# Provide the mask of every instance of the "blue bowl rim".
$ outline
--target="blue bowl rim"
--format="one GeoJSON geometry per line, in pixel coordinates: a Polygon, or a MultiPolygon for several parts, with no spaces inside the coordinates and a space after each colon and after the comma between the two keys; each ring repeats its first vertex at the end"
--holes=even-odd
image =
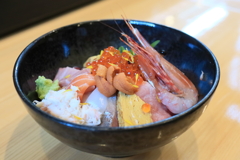
{"type": "Polygon", "coordinates": [[[48,32],[37,38],[28,45],[25,47],[16,60],[14,65],[13,72],[13,80],[15,88],[19,96],[26,104],[31,109],[39,114],[40,114],[46,118],[60,124],[70,127],[78,129],[86,130],[91,131],[98,131],[96,132],[102,131],[106,132],[111,131],[125,131],[134,130],[153,127],[160,125],[161,125],[175,121],[188,114],[196,110],[211,98],[217,87],[220,80],[220,69],[219,64],[215,56],[209,48],[204,44],[200,41],[193,37],[177,29],[167,26],[147,21],[131,19],[129,19],[129,21],[132,25],[140,23],[146,26],[161,26],[179,32],[188,36],[194,39],[204,47],[210,54],[214,61],[215,67],[216,67],[216,71],[215,80],[212,87],[208,93],[196,104],[190,108],[176,115],[170,117],[166,119],[159,121],[141,125],[125,127],[110,127],[90,126],[82,125],[69,122],[50,115],[41,110],[32,103],[25,95],[21,89],[20,85],[18,81],[18,66],[19,66],[22,59],[24,58],[25,54],[30,47],[46,36],[52,34],[50,33],[56,32],[59,30],[77,25],[78,26],[84,24],[89,24],[98,22],[119,21],[123,21],[123,19],[102,19],[100,20],[93,20],[80,22],[71,24],[64,26],[58,28],[48,32]]]}

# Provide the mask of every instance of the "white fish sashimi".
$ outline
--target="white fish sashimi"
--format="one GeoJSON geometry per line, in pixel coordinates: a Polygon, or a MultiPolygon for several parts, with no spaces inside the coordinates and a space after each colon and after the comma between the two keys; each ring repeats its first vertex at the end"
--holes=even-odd
{"type": "Polygon", "coordinates": [[[86,103],[88,103],[93,107],[98,110],[102,113],[102,121],[100,125],[100,126],[105,127],[118,127],[117,113],[116,104],[116,96],[108,97],[99,92],[98,88],[96,88],[89,96],[86,101],[86,103]]]}
{"type": "Polygon", "coordinates": [[[98,88],[96,88],[89,96],[86,100],[85,102],[90,104],[90,105],[96,109],[97,109],[102,113],[104,113],[106,109],[108,102],[108,98],[106,96],[99,92],[98,88]]]}
{"type": "Polygon", "coordinates": [[[108,101],[106,109],[107,110],[103,113],[102,118],[102,124],[101,122],[100,126],[105,127],[117,127],[119,126],[117,116],[117,107],[116,109],[117,101],[117,97],[115,96],[111,96],[113,97],[108,97],[108,101]]]}

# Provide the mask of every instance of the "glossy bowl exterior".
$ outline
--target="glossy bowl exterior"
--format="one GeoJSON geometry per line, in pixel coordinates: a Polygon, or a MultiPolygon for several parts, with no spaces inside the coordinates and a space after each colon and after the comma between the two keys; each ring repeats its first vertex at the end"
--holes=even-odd
{"type": "Polygon", "coordinates": [[[135,20],[130,21],[143,35],[150,43],[156,40],[162,41],[155,48],[160,52],[165,55],[165,58],[175,65],[181,70],[190,78],[197,88],[199,92],[199,102],[191,108],[179,114],[159,122],[131,127],[119,127],[115,128],[95,127],[79,125],[64,121],[47,114],[34,106],[28,93],[35,90],[35,79],[40,75],[53,79],[59,67],[74,66],[82,67],[86,59],[90,56],[99,54],[99,51],[109,46],[120,47],[125,45],[119,40],[120,34],[107,26],[116,28],[120,27],[125,33],[132,35],[123,20],[103,20],[101,21],[92,21],[69,25],[52,31],[40,37],[27,46],[20,55],[15,64],[13,72],[13,79],[16,90],[28,111],[38,124],[42,126],[46,131],[59,140],[64,143],[79,150],[100,155],[114,157],[121,157],[134,155],[149,151],[153,149],[164,145],[170,142],[176,138],[189,128],[201,115],[206,107],[218,84],[220,76],[220,72],[218,63],[214,55],[199,41],[177,30],[168,27],[153,23],[135,20]]]}

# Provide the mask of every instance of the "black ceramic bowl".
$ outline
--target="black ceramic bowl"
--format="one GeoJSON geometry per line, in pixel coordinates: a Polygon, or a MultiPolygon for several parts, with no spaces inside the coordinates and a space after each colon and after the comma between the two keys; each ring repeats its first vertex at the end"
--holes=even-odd
{"type": "Polygon", "coordinates": [[[190,36],[177,30],[162,25],[136,20],[131,20],[130,23],[139,30],[146,39],[150,42],[157,40],[162,41],[155,47],[159,52],[164,54],[166,59],[172,63],[185,73],[190,78],[197,88],[199,92],[199,102],[195,105],[182,113],[161,121],[149,124],[130,127],[123,127],[111,128],[84,126],[64,121],[47,114],[35,106],[32,102],[33,98],[27,95],[36,89],[34,82],[39,75],[43,75],[48,78],[54,78],[59,67],[72,66],[77,66],[81,67],[88,57],[99,54],[100,50],[110,46],[118,47],[124,45],[119,39],[120,34],[103,23],[115,28],[119,28],[127,34],[132,35],[123,20],[103,20],[101,21],[91,21],[74,24],[57,29],[43,35],[35,40],[24,49],[16,61],[13,71],[13,79],[16,90],[28,111],[38,124],[44,128],[50,134],[62,142],[72,147],[82,151],[105,156],[116,157],[130,156],[149,151],[155,148],[163,146],[173,140],[184,132],[196,122],[203,112],[216,89],[220,78],[220,72],[218,63],[212,52],[202,43],[190,36]]]}

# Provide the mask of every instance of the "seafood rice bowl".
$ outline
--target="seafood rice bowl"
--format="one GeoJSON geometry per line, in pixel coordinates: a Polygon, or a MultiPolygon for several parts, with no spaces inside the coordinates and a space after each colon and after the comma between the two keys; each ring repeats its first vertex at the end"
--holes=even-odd
{"type": "Polygon", "coordinates": [[[179,136],[195,123],[203,112],[216,89],[220,78],[220,71],[218,63],[214,55],[204,44],[192,37],[178,30],[154,23],[136,20],[122,20],[105,20],[82,22],[59,28],[45,34],[35,40],[24,49],[16,61],[13,71],[13,79],[16,90],[28,111],[35,121],[50,134],[65,144],[82,151],[109,157],[122,157],[140,154],[165,145],[179,136]]]}

